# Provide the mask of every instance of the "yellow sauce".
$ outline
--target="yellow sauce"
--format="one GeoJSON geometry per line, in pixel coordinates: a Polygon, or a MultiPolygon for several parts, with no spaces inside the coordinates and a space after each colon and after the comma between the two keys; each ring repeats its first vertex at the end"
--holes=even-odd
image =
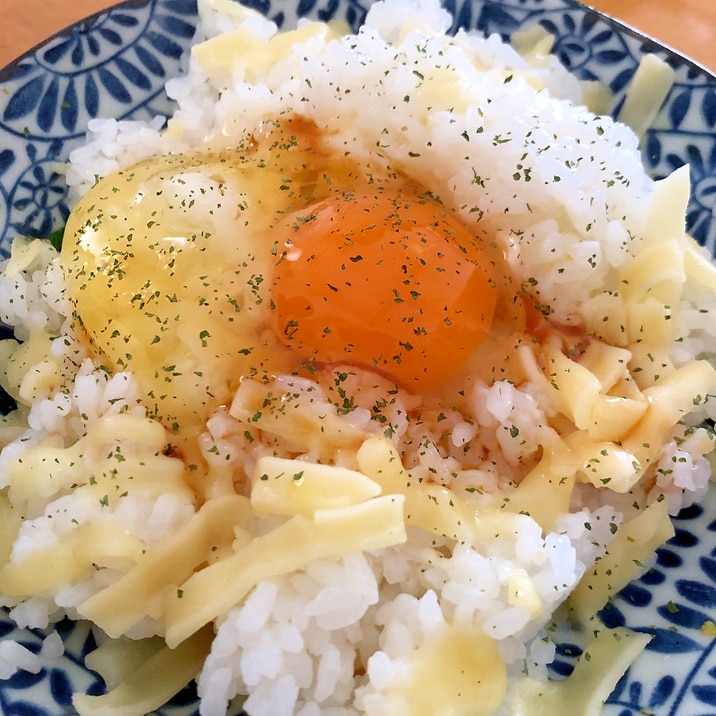
{"type": "Polygon", "coordinates": [[[497,648],[497,642],[476,628],[457,626],[453,624],[445,627],[424,639],[415,651],[410,662],[410,681],[394,686],[389,696],[400,709],[395,712],[413,716],[486,716],[495,712],[504,698],[506,690],[506,670],[497,648]]]}

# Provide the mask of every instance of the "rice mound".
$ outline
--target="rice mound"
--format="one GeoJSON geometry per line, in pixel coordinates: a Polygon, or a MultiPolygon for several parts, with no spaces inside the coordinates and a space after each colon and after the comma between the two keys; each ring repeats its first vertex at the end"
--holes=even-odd
{"type": "MultiPolygon", "coordinates": [[[[637,136],[627,127],[586,109],[584,88],[553,58],[538,51],[524,56],[498,39],[460,31],[455,38],[445,35],[451,17],[434,1],[388,0],[373,5],[360,32],[333,37],[308,32],[266,66],[193,53],[183,74],[166,85],[178,108],[168,124],[92,120],[86,144],[72,153],[66,177],[76,202],[102,177],[145,158],[203,147],[220,154],[248,137],[269,118],[291,117],[299,106],[336,151],[401,172],[437,194],[478,235],[500,245],[515,280],[550,322],[609,343],[625,310],[619,285],[629,264],[648,244],[656,213],[655,185],[641,165],[637,136]]],[[[634,513],[633,505],[665,500],[671,513],[704,495],[710,476],[711,431],[700,425],[716,416],[714,401],[703,399],[665,436],[648,478],[622,492],[600,491],[585,478],[575,489],[570,507],[547,531],[531,514],[512,514],[509,531],[472,544],[408,525],[405,543],[310,562],[305,568],[260,581],[244,600],[217,616],[211,649],[197,678],[202,716],[245,710],[250,716],[382,714],[405,713],[410,704],[399,685],[408,682],[420,645],[451,625],[470,625],[493,639],[511,686],[524,678],[544,679],[555,650],[544,627],[634,513]]],[[[17,239],[10,259],[0,265],[0,318],[23,344],[0,342],[0,355],[13,366],[3,371],[2,383],[20,405],[0,426],[0,484],[23,519],[7,560],[19,564],[91,524],[121,531],[137,543],[72,580],[28,596],[2,596],[1,602],[21,626],[44,628],[65,616],[83,619],[82,605],[131,570],[137,545],[148,551],[192,521],[198,502],[161,433],[155,436],[132,371],[109,372],[78,336],[57,252],[46,243],[17,239]],[[156,485],[148,481],[111,504],[87,484],[94,472],[114,469],[84,456],[89,435],[110,456],[129,445],[163,477],[156,485]],[[24,474],[37,489],[19,489],[24,474]],[[47,487],[46,473],[59,481],[47,487]]],[[[436,406],[378,376],[355,369],[309,378],[282,374],[269,386],[241,385],[232,404],[211,414],[201,438],[202,457],[212,470],[232,470],[243,490],[265,454],[356,468],[349,451],[330,453],[322,443],[259,429],[239,416],[278,393],[299,417],[321,415],[329,429],[390,439],[413,484],[435,484],[466,496],[505,494],[516,488],[560,439],[563,408],[536,371],[520,385],[498,376],[470,378],[458,403],[436,406]]],[[[666,373],[713,355],[716,344],[713,285],[684,280],[667,350],[661,356],[666,373]]],[[[241,29],[263,44],[276,35],[276,25],[254,13],[234,12],[217,2],[202,3],[197,42],[241,29]]],[[[148,615],[126,633],[132,640],[164,634],[162,619],[148,615]]],[[[281,521],[277,518],[254,526],[263,534],[281,521]]]]}

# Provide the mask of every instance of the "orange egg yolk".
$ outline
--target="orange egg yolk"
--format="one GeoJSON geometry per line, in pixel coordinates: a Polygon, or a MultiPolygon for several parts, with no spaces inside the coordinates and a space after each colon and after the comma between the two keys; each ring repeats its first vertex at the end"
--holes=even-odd
{"type": "Polygon", "coordinates": [[[336,193],[290,216],[286,239],[275,268],[272,287],[275,327],[282,341],[306,360],[326,364],[345,363],[374,368],[408,388],[435,388],[455,373],[490,330],[497,299],[493,265],[476,240],[450,211],[433,196],[411,189],[376,186],[336,193]]]}

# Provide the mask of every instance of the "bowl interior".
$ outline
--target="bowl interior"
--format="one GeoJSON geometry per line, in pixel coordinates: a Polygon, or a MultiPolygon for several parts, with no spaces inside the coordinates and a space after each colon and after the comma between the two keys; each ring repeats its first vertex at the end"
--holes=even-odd
{"type": "MultiPolygon", "coordinates": [[[[62,176],[57,167],[81,141],[91,118],[110,116],[120,119],[146,119],[171,112],[171,105],[163,90],[164,82],[181,69],[182,56],[193,38],[197,15],[196,0],[129,0],[63,31],[0,71],[0,254],[6,254],[14,234],[46,237],[63,226],[70,209],[62,176]]],[[[454,15],[454,27],[474,28],[507,37],[516,31],[538,23],[555,36],[554,53],[581,79],[598,81],[612,92],[611,112],[616,112],[644,53],[656,53],[674,68],[677,81],[643,141],[644,165],[654,177],[663,177],[684,163],[690,163],[693,192],[687,219],[688,229],[697,240],[713,252],[716,241],[716,81],[705,69],[573,0],[526,0],[518,5],[487,0],[446,0],[445,5],[454,15]]],[[[301,0],[295,3],[278,0],[248,0],[247,4],[268,15],[283,27],[293,26],[300,15],[320,19],[340,19],[357,29],[370,3],[353,0],[301,0]]]]}

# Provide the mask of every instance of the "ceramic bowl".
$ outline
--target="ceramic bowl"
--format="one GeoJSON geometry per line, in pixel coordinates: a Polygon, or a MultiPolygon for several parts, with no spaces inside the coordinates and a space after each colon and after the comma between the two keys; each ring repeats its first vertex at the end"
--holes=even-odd
{"type": "MultiPolygon", "coordinates": [[[[69,211],[63,178],[56,168],[81,141],[92,117],[147,118],[172,111],[162,85],[177,72],[194,33],[197,13],[195,0],[132,0],[67,28],[0,71],[0,255],[7,254],[11,238],[17,234],[46,237],[63,225],[69,211]]],[[[555,36],[554,52],[579,78],[600,81],[612,94],[611,114],[618,111],[631,78],[645,53],[655,53],[675,69],[676,83],[643,140],[644,164],[654,177],[664,176],[685,163],[691,164],[692,196],[687,218],[688,230],[713,253],[716,239],[716,80],[710,73],[659,44],[573,0],[445,0],[456,25],[509,37],[513,32],[539,23],[555,36]]],[[[619,594],[601,614],[608,626],[625,625],[655,636],[645,651],[622,679],[604,707],[605,716],[716,714],[716,655],[712,621],[716,610],[716,489],[702,504],[684,510],[675,520],[676,536],[659,551],[653,567],[619,594]]],[[[95,646],[88,625],[63,622],[58,626],[65,644],[65,656],[48,662],[39,674],[23,672],[0,684],[0,713],[7,715],[57,716],[71,712],[72,691],[103,693],[103,682],[83,667],[83,654],[95,646]]],[[[291,27],[299,16],[345,19],[353,28],[361,23],[369,2],[354,0],[249,0],[248,4],[262,11],[283,27],[291,27]]],[[[562,636],[552,670],[555,677],[569,673],[580,650],[579,639],[562,636]]],[[[0,611],[0,639],[14,639],[37,651],[45,634],[19,629],[0,611]]],[[[158,713],[173,716],[197,713],[195,690],[190,686],[158,713]]]]}

